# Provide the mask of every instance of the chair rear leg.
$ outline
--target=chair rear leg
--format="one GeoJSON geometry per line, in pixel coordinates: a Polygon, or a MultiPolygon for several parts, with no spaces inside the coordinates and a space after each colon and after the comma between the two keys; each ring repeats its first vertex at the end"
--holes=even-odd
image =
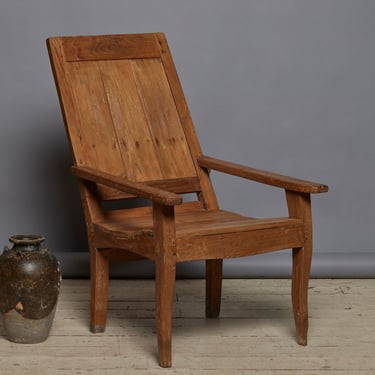
{"type": "Polygon", "coordinates": [[[109,270],[109,261],[98,249],[93,247],[94,248],[90,248],[90,257],[91,279],[91,322],[90,326],[91,332],[96,333],[105,332],[107,310],[108,296],[109,270]]]}
{"type": "Polygon", "coordinates": [[[220,313],[221,301],[222,283],[223,263],[223,259],[216,259],[212,260],[206,260],[206,318],[217,318],[220,313]]]}
{"type": "Polygon", "coordinates": [[[166,259],[168,260],[158,259],[156,263],[156,326],[158,343],[159,361],[159,365],[162,367],[171,367],[172,363],[172,318],[176,270],[176,263],[170,258],[166,259]]]}
{"type": "Polygon", "coordinates": [[[308,319],[308,287],[311,262],[311,240],[302,248],[293,248],[293,265],[292,288],[292,298],[293,308],[296,330],[296,337],[299,345],[307,345],[308,319]]]}

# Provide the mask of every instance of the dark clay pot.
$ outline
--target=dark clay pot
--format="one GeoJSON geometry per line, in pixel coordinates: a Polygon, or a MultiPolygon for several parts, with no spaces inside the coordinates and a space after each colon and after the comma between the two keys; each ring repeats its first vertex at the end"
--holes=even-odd
{"type": "Polygon", "coordinates": [[[14,235],[8,240],[14,244],[12,248],[5,247],[0,257],[0,311],[6,336],[11,341],[19,343],[37,343],[47,340],[55,313],[61,279],[61,275],[58,261],[47,249],[40,246],[45,237],[34,235],[14,235]]]}

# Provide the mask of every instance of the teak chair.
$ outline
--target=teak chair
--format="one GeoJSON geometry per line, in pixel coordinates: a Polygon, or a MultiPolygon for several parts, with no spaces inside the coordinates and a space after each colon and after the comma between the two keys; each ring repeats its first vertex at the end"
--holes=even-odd
{"type": "Polygon", "coordinates": [[[219,317],[223,259],[240,257],[293,248],[292,299],[298,344],[306,345],[308,324],[307,293],[312,251],[312,226],[310,193],[327,192],[327,186],[250,168],[204,155],[201,150],[165,36],[161,33],[146,34],[63,37],[48,38],[47,43],[63,115],[74,158],[73,174],[78,178],[87,227],[91,264],[91,332],[103,332],[106,324],[107,294],[110,262],[150,259],[156,263],[156,322],[160,366],[170,367],[172,363],[171,349],[172,311],[177,262],[206,260],[206,317],[219,317]],[[220,209],[209,176],[210,169],[285,189],[289,217],[262,219],[254,219],[220,209]],[[105,209],[103,201],[129,199],[142,198],[153,202],[149,206],[112,210],[105,209]],[[180,194],[196,193],[196,201],[183,202],[180,194]]]}

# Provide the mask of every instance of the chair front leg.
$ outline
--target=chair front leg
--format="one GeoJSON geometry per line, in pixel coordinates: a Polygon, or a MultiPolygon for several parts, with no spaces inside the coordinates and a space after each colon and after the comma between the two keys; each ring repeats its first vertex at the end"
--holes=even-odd
{"type": "Polygon", "coordinates": [[[305,246],[301,248],[293,248],[293,265],[292,288],[292,298],[293,308],[296,330],[296,337],[299,345],[307,345],[308,319],[308,289],[311,260],[311,240],[309,244],[305,243],[305,246]]]}
{"type": "Polygon", "coordinates": [[[172,367],[172,318],[176,270],[176,235],[175,231],[174,206],[165,206],[153,203],[153,216],[155,236],[156,270],[156,326],[158,343],[159,359],[159,365],[162,367],[172,367]]]}
{"type": "Polygon", "coordinates": [[[313,248],[312,241],[312,229],[311,200],[309,194],[286,191],[288,207],[290,217],[301,219],[304,225],[304,243],[302,247],[293,249],[293,262],[292,285],[292,299],[294,316],[296,328],[296,335],[298,344],[303,345],[307,345],[308,320],[308,287],[310,274],[312,253],[313,248]]]}
{"type": "Polygon", "coordinates": [[[206,260],[206,318],[217,318],[220,313],[221,301],[222,283],[223,263],[223,259],[215,259],[211,260],[206,260]]]}
{"type": "Polygon", "coordinates": [[[96,333],[105,332],[107,311],[108,295],[109,271],[109,260],[96,248],[90,245],[90,266],[91,270],[90,274],[91,282],[91,322],[90,326],[91,332],[96,333]]]}
{"type": "Polygon", "coordinates": [[[171,367],[172,363],[172,318],[174,294],[176,271],[176,263],[168,259],[163,260],[161,257],[156,262],[156,324],[159,358],[159,365],[162,367],[171,367]]]}

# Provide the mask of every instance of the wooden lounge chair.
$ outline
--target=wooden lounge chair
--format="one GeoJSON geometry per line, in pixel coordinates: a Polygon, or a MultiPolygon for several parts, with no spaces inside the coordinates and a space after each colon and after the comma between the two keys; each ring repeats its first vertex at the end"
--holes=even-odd
{"type": "Polygon", "coordinates": [[[218,317],[220,308],[223,259],[240,257],[293,248],[292,298],[297,340],[301,346],[307,343],[308,318],[307,293],[312,251],[312,226],[310,194],[329,191],[327,186],[280,175],[224,161],[204,155],[201,150],[165,36],[161,32],[149,34],[53,37],[47,40],[50,57],[63,115],[74,159],[73,174],[78,177],[87,228],[91,263],[91,332],[104,332],[106,321],[109,263],[147,259],[154,260],[156,267],[156,320],[160,367],[172,366],[171,342],[172,330],[172,310],[177,262],[206,260],[206,317],[218,317]],[[285,189],[289,216],[265,219],[250,218],[220,209],[209,175],[210,169],[285,189]],[[130,200],[136,197],[148,200],[152,204],[147,206],[109,210],[103,202],[114,200],[130,200]],[[184,202],[180,194],[195,193],[196,200],[184,202]]]}

